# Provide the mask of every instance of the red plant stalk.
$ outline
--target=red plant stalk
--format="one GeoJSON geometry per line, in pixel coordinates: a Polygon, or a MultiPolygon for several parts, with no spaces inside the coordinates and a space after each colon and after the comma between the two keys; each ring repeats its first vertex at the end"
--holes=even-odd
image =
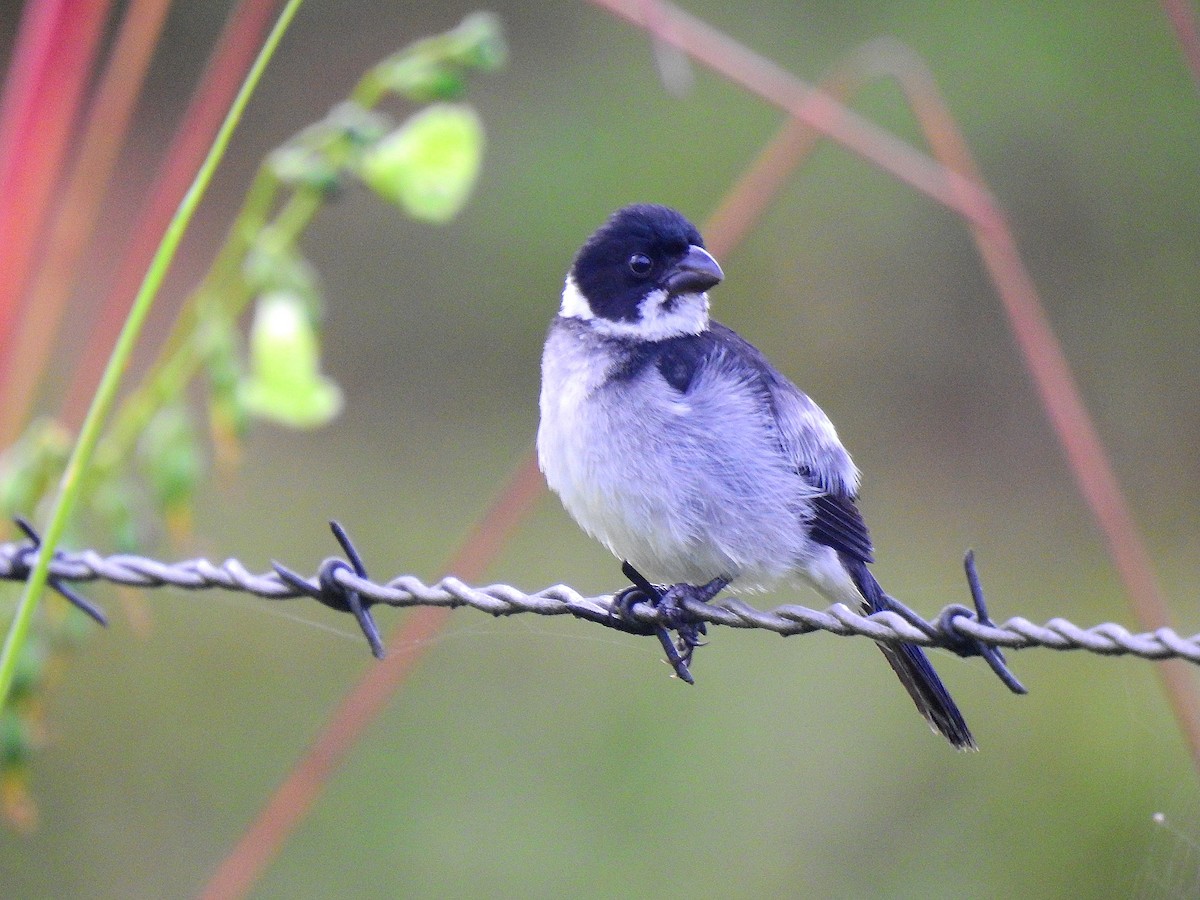
{"type": "MultiPolygon", "coordinates": [[[[1108,553],[1123,584],[1131,610],[1145,631],[1171,626],[1171,612],[1147,549],[1093,420],[1087,410],[1069,364],[1023,262],[1003,214],[998,211],[995,229],[971,222],[974,239],[1002,303],[1045,410],[1064,451],[1078,487],[1107,543],[1108,553]]],[[[977,168],[930,73],[921,59],[905,47],[894,43],[887,48],[891,64],[936,156],[944,163],[978,180],[977,168]]],[[[1200,772],[1200,697],[1190,664],[1177,660],[1162,662],[1156,667],[1169,703],[1190,750],[1194,767],[1200,772]]]]}
{"type": "Polygon", "coordinates": [[[0,109],[0,246],[3,250],[3,263],[0,267],[0,360],[11,351],[12,328],[35,258],[37,242],[47,215],[49,200],[60,171],[100,39],[110,0],[44,0],[26,5],[0,109]]]}
{"type": "Polygon", "coordinates": [[[1200,91],[1200,33],[1198,33],[1196,15],[1189,0],[1162,0],[1162,7],[1170,22],[1175,33],[1181,52],[1193,78],[1196,88],[1200,91]]]}
{"type": "Polygon", "coordinates": [[[47,237],[43,257],[22,308],[12,352],[0,359],[0,448],[12,442],[23,425],[77,278],[77,268],[93,229],[171,0],[133,0],[127,8],[81,134],[79,153],[73,165],[47,237]]]}
{"type": "Polygon", "coordinates": [[[185,193],[281,4],[280,0],[241,0],[228,18],[202,76],[157,173],[147,201],[122,252],[120,267],[110,289],[107,293],[71,379],[64,404],[64,420],[73,427],[81,421],[133,297],[168,221],[185,193]]]}

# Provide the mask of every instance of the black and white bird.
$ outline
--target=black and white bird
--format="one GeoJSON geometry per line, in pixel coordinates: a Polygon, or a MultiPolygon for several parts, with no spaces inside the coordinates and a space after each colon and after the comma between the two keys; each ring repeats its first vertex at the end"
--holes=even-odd
{"type": "MultiPolygon", "coordinates": [[[[696,228],[682,214],[663,206],[643,204],[621,208],[582,245],[566,278],[559,312],[550,327],[543,352],[537,456],[547,482],[582,528],[647,578],[674,584],[732,586],[745,592],[806,583],[827,599],[875,612],[894,607],[871,573],[874,547],[856,502],[860,475],[827,416],[744,338],[710,318],[707,291],[724,278],[696,228]]],[[[926,721],[959,749],[973,749],[976,743],[956,706],[920,647],[879,645],[926,721]]]]}

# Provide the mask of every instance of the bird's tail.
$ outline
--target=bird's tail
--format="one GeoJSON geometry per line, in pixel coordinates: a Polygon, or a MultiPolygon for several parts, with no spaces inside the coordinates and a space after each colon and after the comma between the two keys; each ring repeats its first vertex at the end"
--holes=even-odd
{"type": "MultiPolygon", "coordinates": [[[[880,648],[918,709],[933,729],[943,735],[957,750],[979,749],[959,710],[921,648],[910,644],[891,645],[879,644],[880,648]]],[[[842,561],[865,600],[864,609],[868,614],[894,609],[893,602],[870,572],[865,562],[842,555],[842,561]]]]}

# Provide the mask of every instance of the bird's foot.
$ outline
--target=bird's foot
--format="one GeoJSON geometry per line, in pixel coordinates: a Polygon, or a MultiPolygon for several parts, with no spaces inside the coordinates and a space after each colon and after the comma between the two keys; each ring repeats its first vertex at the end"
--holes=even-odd
{"type": "Polygon", "coordinates": [[[611,610],[614,616],[631,621],[633,605],[640,602],[648,603],[658,611],[659,619],[652,632],[658,637],[677,676],[686,683],[694,684],[689,668],[695,649],[705,644],[700,638],[708,633],[706,623],[696,619],[686,608],[688,600],[706,604],[728,585],[728,579],[718,578],[699,586],[683,583],[666,586],[652,584],[626,560],[621,567],[623,572],[634,584],[614,596],[611,610]],[[672,638],[671,631],[677,636],[672,638]]]}

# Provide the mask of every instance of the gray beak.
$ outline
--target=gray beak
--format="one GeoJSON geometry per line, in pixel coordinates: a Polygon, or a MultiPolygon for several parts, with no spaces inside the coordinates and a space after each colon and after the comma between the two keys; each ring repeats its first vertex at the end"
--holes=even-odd
{"type": "Polygon", "coordinates": [[[714,258],[702,247],[690,245],[686,254],[673,268],[667,276],[665,283],[668,292],[672,295],[703,292],[723,280],[723,272],[714,258]]]}

